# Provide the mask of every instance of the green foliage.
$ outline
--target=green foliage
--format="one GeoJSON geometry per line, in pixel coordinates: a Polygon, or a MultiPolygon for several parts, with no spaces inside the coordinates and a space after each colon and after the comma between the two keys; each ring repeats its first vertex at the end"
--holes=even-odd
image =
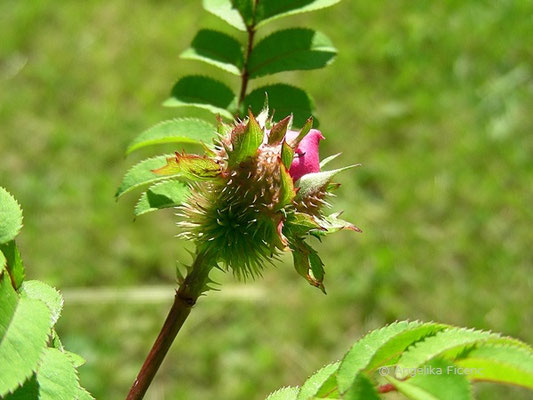
{"type": "Polygon", "coordinates": [[[180,56],[181,58],[202,61],[222,69],[235,75],[240,75],[244,61],[244,56],[242,52],[241,45],[235,38],[221,32],[204,29],[199,31],[191,43],[191,47],[183,52],[180,56]]]}
{"type": "Polygon", "coordinates": [[[193,107],[205,109],[215,114],[219,114],[225,118],[232,119],[234,114],[230,111],[235,108],[235,95],[229,87],[222,83],[214,79],[203,76],[187,76],[179,80],[172,89],[170,98],[165,101],[164,105],[168,107],[193,107]]]}
{"type": "Polygon", "coordinates": [[[137,216],[160,209],[178,206],[185,201],[190,193],[190,187],[183,183],[174,181],[165,181],[151,186],[147,191],[143,193],[135,207],[134,213],[137,216]]]}
{"type": "Polygon", "coordinates": [[[128,154],[138,149],[153,145],[169,143],[194,143],[198,144],[202,143],[209,144],[211,143],[216,134],[216,128],[211,124],[202,120],[190,118],[180,118],[162,122],[147,130],[139,135],[130,143],[127,149],[128,154]]]}
{"type": "Polygon", "coordinates": [[[283,398],[283,391],[277,392],[279,399],[315,400],[322,399],[368,400],[383,398],[377,393],[399,392],[407,399],[418,400],[466,400],[473,399],[471,382],[482,381],[519,385],[533,390],[533,349],[520,341],[489,332],[469,330],[436,323],[425,323],[402,321],[371,332],[354,344],[341,361],[324,367],[305,381],[295,398],[291,391],[283,398]]]}
{"type": "Polygon", "coordinates": [[[286,387],[274,392],[268,396],[266,400],[296,400],[298,392],[298,388],[292,387],[286,387]]]}
{"type": "Polygon", "coordinates": [[[0,244],[8,242],[14,239],[22,227],[22,212],[18,203],[4,188],[0,187],[0,244]]]}
{"type": "Polygon", "coordinates": [[[294,28],[275,32],[265,38],[256,45],[253,50],[250,57],[248,67],[250,77],[255,78],[280,72],[295,70],[306,70],[322,68],[329,64],[333,59],[337,52],[328,37],[321,33],[310,29],[298,28],[294,28]]]}
{"type": "MultiPolygon", "coordinates": [[[[80,357],[64,350],[54,329],[63,305],[63,298],[55,289],[39,281],[23,281],[23,269],[20,255],[14,243],[14,236],[10,235],[10,242],[1,246],[0,253],[5,261],[0,269],[0,398],[12,400],[55,400],[88,399],[92,398],[79,384],[76,366],[80,364],[80,357]]],[[[22,212],[18,206],[10,210],[18,219],[22,220],[22,212]]],[[[5,220],[15,220],[8,212],[5,220]]]]}

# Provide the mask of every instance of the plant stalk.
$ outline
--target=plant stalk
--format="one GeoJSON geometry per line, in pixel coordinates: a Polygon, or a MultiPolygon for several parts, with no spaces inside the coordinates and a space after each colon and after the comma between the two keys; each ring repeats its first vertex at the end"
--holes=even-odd
{"type": "Polygon", "coordinates": [[[255,27],[253,24],[247,27],[248,36],[248,40],[243,69],[241,77],[241,88],[239,97],[238,106],[240,107],[244,100],[246,95],[249,79],[249,73],[248,66],[251,54],[253,49],[253,45],[255,34],[255,27]]]}
{"type": "Polygon", "coordinates": [[[140,370],[128,394],[126,400],[141,400],[144,396],[174,340],[188,316],[197,299],[205,289],[209,274],[212,264],[206,254],[200,252],[196,256],[195,260],[185,279],[176,292],[173,304],[170,310],[158,336],[140,370]]]}

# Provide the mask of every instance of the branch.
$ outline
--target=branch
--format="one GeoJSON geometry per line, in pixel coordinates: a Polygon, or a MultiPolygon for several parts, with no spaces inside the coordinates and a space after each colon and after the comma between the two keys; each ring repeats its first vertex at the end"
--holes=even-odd
{"type": "Polygon", "coordinates": [[[130,390],[126,400],[141,400],[144,396],[175,338],[183,325],[196,301],[204,289],[208,279],[208,275],[212,265],[208,257],[202,253],[198,253],[196,258],[187,276],[176,293],[173,304],[154,344],[142,366],[140,371],[130,390]]]}
{"type": "Polygon", "coordinates": [[[254,12],[254,20],[247,28],[248,37],[247,46],[241,79],[241,87],[238,104],[239,108],[243,102],[246,95],[249,78],[249,74],[248,67],[251,54],[253,49],[253,45],[255,34],[255,9],[254,12]]]}

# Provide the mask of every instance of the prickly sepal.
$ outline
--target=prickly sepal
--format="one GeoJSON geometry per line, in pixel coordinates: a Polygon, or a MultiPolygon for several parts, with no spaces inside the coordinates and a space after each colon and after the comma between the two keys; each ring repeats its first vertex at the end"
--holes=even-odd
{"type": "Polygon", "coordinates": [[[156,171],[176,173],[176,167],[195,178],[190,184],[192,193],[187,202],[179,208],[181,236],[194,241],[200,251],[214,258],[237,276],[243,278],[259,275],[265,264],[272,262],[282,250],[293,252],[296,270],[311,284],[324,290],[323,283],[324,274],[323,265],[315,250],[304,240],[312,235],[318,237],[343,229],[357,230],[354,226],[338,219],[338,213],[327,217],[321,212],[330,189],[336,186],[330,181],[339,170],[320,172],[318,153],[319,141],[324,138],[319,131],[312,129],[311,118],[300,131],[291,131],[292,115],[278,122],[273,122],[266,108],[257,118],[250,112],[245,120],[228,125],[219,120],[218,132],[219,137],[214,149],[204,157],[177,153],[176,159],[168,160],[168,166],[156,171]]]}

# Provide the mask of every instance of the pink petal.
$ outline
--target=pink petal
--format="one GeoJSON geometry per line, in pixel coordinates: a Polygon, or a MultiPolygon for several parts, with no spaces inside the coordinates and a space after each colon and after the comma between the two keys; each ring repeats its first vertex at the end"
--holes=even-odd
{"type": "MultiPolygon", "coordinates": [[[[307,135],[301,140],[296,149],[295,153],[295,157],[288,172],[295,182],[296,181],[306,174],[320,171],[319,147],[319,143],[324,137],[321,132],[315,129],[311,129],[307,135]]],[[[289,142],[297,137],[298,132],[292,131],[288,131],[286,136],[288,141],[289,142]]]]}

